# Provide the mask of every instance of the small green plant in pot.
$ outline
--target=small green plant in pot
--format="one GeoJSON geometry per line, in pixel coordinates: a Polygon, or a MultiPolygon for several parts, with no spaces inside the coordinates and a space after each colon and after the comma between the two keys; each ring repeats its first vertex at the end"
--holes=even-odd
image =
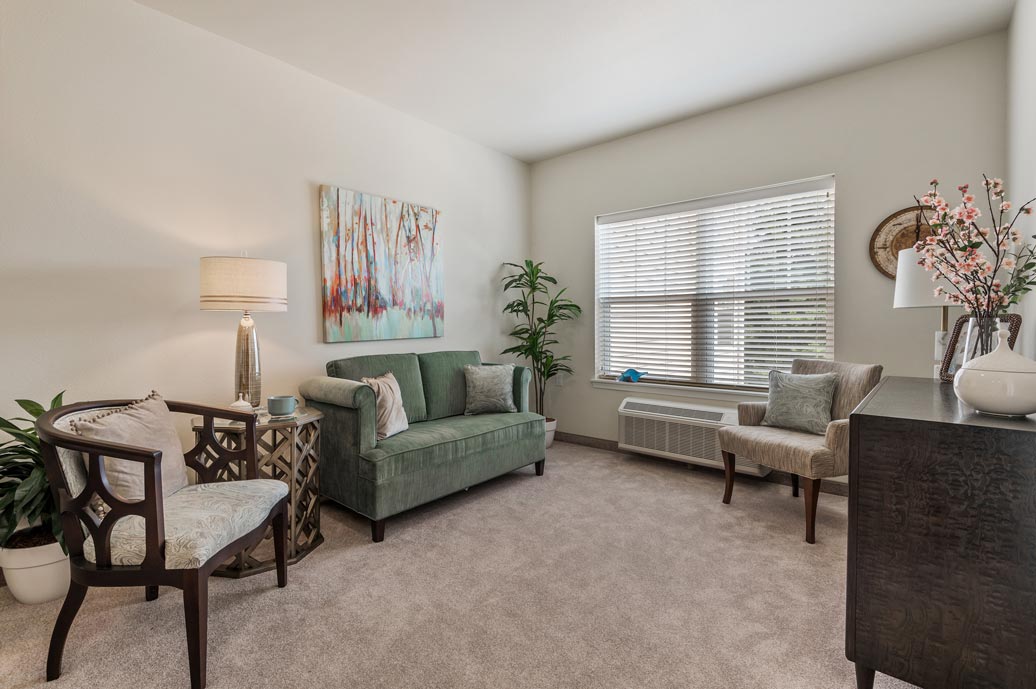
{"type": "MultiPolygon", "coordinates": [[[[39,603],[63,597],[68,588],[69,570],[60,521],[60,512],[47,479],[39,439],[34,424],[35,420],[46,411],[43,406],[30,400],[16,400],[17,404],[33,418],[0,419],[0,435],[6,434],[8,439],[0,444],[0,566],[13,596],[22,603],[39,603]]],[[[51,410],[61,405],[63,393],[59,393],[50,403],[51,410]]]]}
{"type": "MultiPolygon", "coordinates": [[[[547,382],[562,373],[572,373],[569,355],[558,356],[550,348],[558,342],[555,335],[555,328],[559,323],[574,319],[581,314],[581,308],[565,296],[566,287],[551,293],[551,287],[557,287],[557,280],[543,270],[542,265],[526,258],[523,264],[506,263],[517,271],[503,278],[504,292],[516,291],[520,294],[504,307],[504,312],[513,315],[518,319],[518,323],[509,335],[519,342],[504,350],[502,354],[515,354],[528,361],[532,372],[534,410],[544,416],[544,401],[547,382]]],[[[547,417],[547,447],[551,445],[557,423],[556,419],[547,417]]]]}

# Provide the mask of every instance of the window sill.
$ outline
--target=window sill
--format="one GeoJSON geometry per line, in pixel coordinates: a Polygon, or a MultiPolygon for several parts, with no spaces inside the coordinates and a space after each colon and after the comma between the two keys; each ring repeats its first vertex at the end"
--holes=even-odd
{"type": "Polygon", "coordinates": [[[742,402],[765,401],[769,395],[765,392],[756,392],[740,390],[718,388],[683,386],[641,382],[635,383],[601,379],[591,379],[591,385],[595,388],[621,391],[627,394],[634,395],[640,392],[646,394],[688,398],[718,400],[728,402],[742,402]]]}

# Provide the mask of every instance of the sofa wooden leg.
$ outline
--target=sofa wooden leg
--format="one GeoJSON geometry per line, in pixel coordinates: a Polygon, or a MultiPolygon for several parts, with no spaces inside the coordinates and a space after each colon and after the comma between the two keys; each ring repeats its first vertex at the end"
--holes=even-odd
{"type": "Polygon", "coordinates": [[[374,520],[370,520],[372,541],[376,543],[384,541],[385,523],[386,519],[374,520]]]}
{"type": "Polygon", "coordinates": [[[806,526],[806,542],[811,544],[815,543],[815,525],[817,505],[820,491],[821,479],[814,479],[803,477],[804,485],[804,495],[806,526]]]}
{"type": "Polygon", "coordinates": [[[153,601],[157,599],[159,595],[159,586],[145,586],[145,601],[153,601]]]}
{"type": "Polygon", "coordinates": [[[873,689],[875,678],[875,670],[865,667],[858,663],[855,664],[856,682],[857,689],[873,689]]]}
{"type": "Polygon", "coordinates": [[[204,689],[206,684],[208,596],[208,575],[195,570],[190,570],[185,575],[183,595],[189,663],[192,689],[204,689]]]}
{"type": "Polygon", "coordinates": [[[543,476],[545,468],[545,459],[541,459],[535,463],[535,471],[537,476],[543,476]]]}
{"type": "Polygon", "coordinates": [[[793,497],[799,497],[800,479],[799,475],[795,474],[791,474],[792,484],[792,493],[793,497]]]}
{"type": "Polygon", "coordinates": [[[725,504],[730,504],[733,489],[735,470],[735,463],[736,459],[734,454],[726,451],[722,451],[722,455],[724,464],[725,478],[725,489],[722,502],[725,504]]]}
{"type": "Polygon", "coordinates": [[[52,633],[46,667],[46,680],[51,681],[57,679],[60,675],[63,652],[69,631],[87,593],[88,587],[75,581],[72,581],[63,604],[61,608],[52,633]]]}

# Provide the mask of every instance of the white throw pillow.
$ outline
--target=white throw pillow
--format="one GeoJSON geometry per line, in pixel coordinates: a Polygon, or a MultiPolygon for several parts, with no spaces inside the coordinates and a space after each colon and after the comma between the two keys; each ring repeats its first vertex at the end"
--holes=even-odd
{"type": "MultiPolygon", "coordinates": [[[[69,424],[75,433],[85,438],[129,445],[163,451],[160,463],[163,496],[168,496],[189,485],[182,447],[175,427],[174,418],[161,396],[153,391],[148,397],[125,406],[105,411],[91,417],[74,420],[69,424]]],[[[115,496],[127,501],[144,500],[144,464],[136,461],[104,457],[105,475],[115,496]]]]}
{"type": "Polygon", "coordinates": [[[408,429],[408,423],[398,382],[391,371],[380,376],[368,378],[361,378],[361,382],[368,385],[374,390],[376,401],[376,432],[377,440],[383,440],[408,429]]]}

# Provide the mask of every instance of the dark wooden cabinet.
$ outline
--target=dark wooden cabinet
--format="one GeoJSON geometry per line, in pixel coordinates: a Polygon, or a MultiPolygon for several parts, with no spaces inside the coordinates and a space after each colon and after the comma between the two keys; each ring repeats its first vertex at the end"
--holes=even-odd
{"type": "Polygon", "coordinates": [[[850,416],[850,484],[846,640],[846,656],[856,664],[858,688],[871,688],[875,670],[927,689],[1036,689],[1036,420],[999,418],[976,414],[956,399],[951,386],[923,378],[886,378],[850,416]]]}

